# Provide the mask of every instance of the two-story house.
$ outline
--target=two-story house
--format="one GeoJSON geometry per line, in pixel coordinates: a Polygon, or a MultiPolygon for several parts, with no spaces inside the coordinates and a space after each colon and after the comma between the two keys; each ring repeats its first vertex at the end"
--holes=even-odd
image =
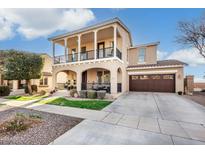
{"type": "Polygon", "coordinates": [[[79,91],[83,89],[105,90],[115,96],[119,93],[122,93],[128,91],[145,91],[168,92],[174,92],[183,91],[183,69],[184,63],[176,60],[171,60],[157,61],[157,50],[158,42],[135,46],[133,46],[131,34],[129,30],[123,22],[118,17],[110,20],[84,28],[75,31],[49,38],[53,46],[53,88],[65,87],[70,89],[75,88],[79,91]],[[59,56],[56,52],[56,45],[64,46],[64,54],[59,56]]]}

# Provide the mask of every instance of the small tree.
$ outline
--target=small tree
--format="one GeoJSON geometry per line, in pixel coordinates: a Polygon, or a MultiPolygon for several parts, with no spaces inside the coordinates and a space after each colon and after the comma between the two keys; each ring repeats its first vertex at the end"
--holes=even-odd
{"type": "Polygon", "coordinates": [[[181,35],[177,37],[177,42],[181,44],[190,46],[195,48],[198,49],[199,53],[205,58],[205,14],[203,14],[203,15],[199,20],[193,21],[180,21],[178,24],[178,28],[181,33],[181,35]]]}
{"type": "Polygon", "coordinates": [[[26,80],[26,81],[28,88],[29,94],[32,94],[30,79],[39,79],[41,76],[41,70],[43,66],[43,61],[40,55],[32,53],[10,50],[7,54],[7,58],[4,61],[4,67],[3,71],[4,79],[9,80],[26,80]]]}

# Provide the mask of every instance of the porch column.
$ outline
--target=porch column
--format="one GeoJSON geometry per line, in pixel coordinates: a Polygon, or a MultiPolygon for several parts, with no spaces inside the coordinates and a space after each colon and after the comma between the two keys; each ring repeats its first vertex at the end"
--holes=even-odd
{"type": "Polygon", "coordinates": [[[53,72],[52,75],[52,89],[50,90],[54,90],[56,86],[57,73],[53,72]]]}
{"type": "Polygon", "coordinates": [[[77,91],[81,91],[82,77],[82,72],[76,72],[77,74],[77,81],[76,79],[77,85],[77,91]]]}
{"type": "Polygon", "coordinates": [[[111,94],[113,94],[113,95],[117,94],[117,69],[112,69],[111,71],[110,69],[111,77],[111,81],[110,79],[111,83],[111,94]]]}
{"type": "Polygon", "coordinates": [[[94,59],[98,58],[97,57],[97,30],[95,30],[94,33],[94,59]]]}
{"type": "Polygon", "coordinates": [[[114,25],[114,57],[116,57],[116,53],[117,43],[117,27],[118,26],[114,25]]]}
{"type": "Polygon", "coordinates": [[[78,38],[78,61],[80,61],[80,57],[81,47],[81,35],[79,33],[78,38]]]}
{"type": "Polygon", "coordinates": [[[13,90],[18,90],[18,80],[13,80],[13,90]]]}
{"type": "Polygon", "coordinates": [[[55,42],[52,42],[52,46],[53,54],[53,63],[55,63],[55,42]]]}
{"type": "Polygon", "coordinates": [[[64,41],[64,49],[65,61],[66,64],[68,57],[67,50],[68,52],[67,47],[67,40],[69,39],[65,38],[64,41]]]}

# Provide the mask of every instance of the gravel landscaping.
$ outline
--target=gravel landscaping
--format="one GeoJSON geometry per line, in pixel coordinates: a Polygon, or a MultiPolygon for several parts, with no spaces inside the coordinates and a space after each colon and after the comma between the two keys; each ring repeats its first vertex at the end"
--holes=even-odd
{"type": "MultiPolygon", "coordinates": [[[[41,145],[43,144],[45,145],[50,143],[56,139],[58,137],[82,121],[83,119],[66,116],[42,112],[28,109],[20,108],[14,108],[6,110],[0,112],[0,126],[13,120],[18,115],[27,117],[36,119],[37,117],[38,121],[37,123],[36,120],[26,129],[16,133],[6,133],[1,130],[0,131],[0,144],[17,144],[30,145],[37,144],[41,145]]],[[[17,126],[15,125],[14,129],[17,126]]]]}

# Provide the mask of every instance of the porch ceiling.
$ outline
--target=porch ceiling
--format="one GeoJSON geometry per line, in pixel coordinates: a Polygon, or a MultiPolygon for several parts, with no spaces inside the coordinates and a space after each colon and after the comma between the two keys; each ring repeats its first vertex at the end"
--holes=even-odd
{"type": "MultiPolygon", "coordinates": [[[[113,28],[111,27],[109,28],[103,29],[98,31],[97,36],[97,41],[106,40],[106,39],[113,38],[114,37],[113,32],[113,28]]],[[[87,43],[94,42],[94,33],[92,32],[88,33],[86,33],[82,35],[81,36],[81,44],[85,44],[87,43]]],[[[77,46],[77,36],[69,38],[68,37],[67,44],[69,46],[77,46]]],[[[62,46],[64,46],[64,39],[60,39],[62,40],[56,41],[56,43],[62,46]]],[[[117,33],[117,37],[120,37],[120,35],[121,34],[117,33]]]]}

